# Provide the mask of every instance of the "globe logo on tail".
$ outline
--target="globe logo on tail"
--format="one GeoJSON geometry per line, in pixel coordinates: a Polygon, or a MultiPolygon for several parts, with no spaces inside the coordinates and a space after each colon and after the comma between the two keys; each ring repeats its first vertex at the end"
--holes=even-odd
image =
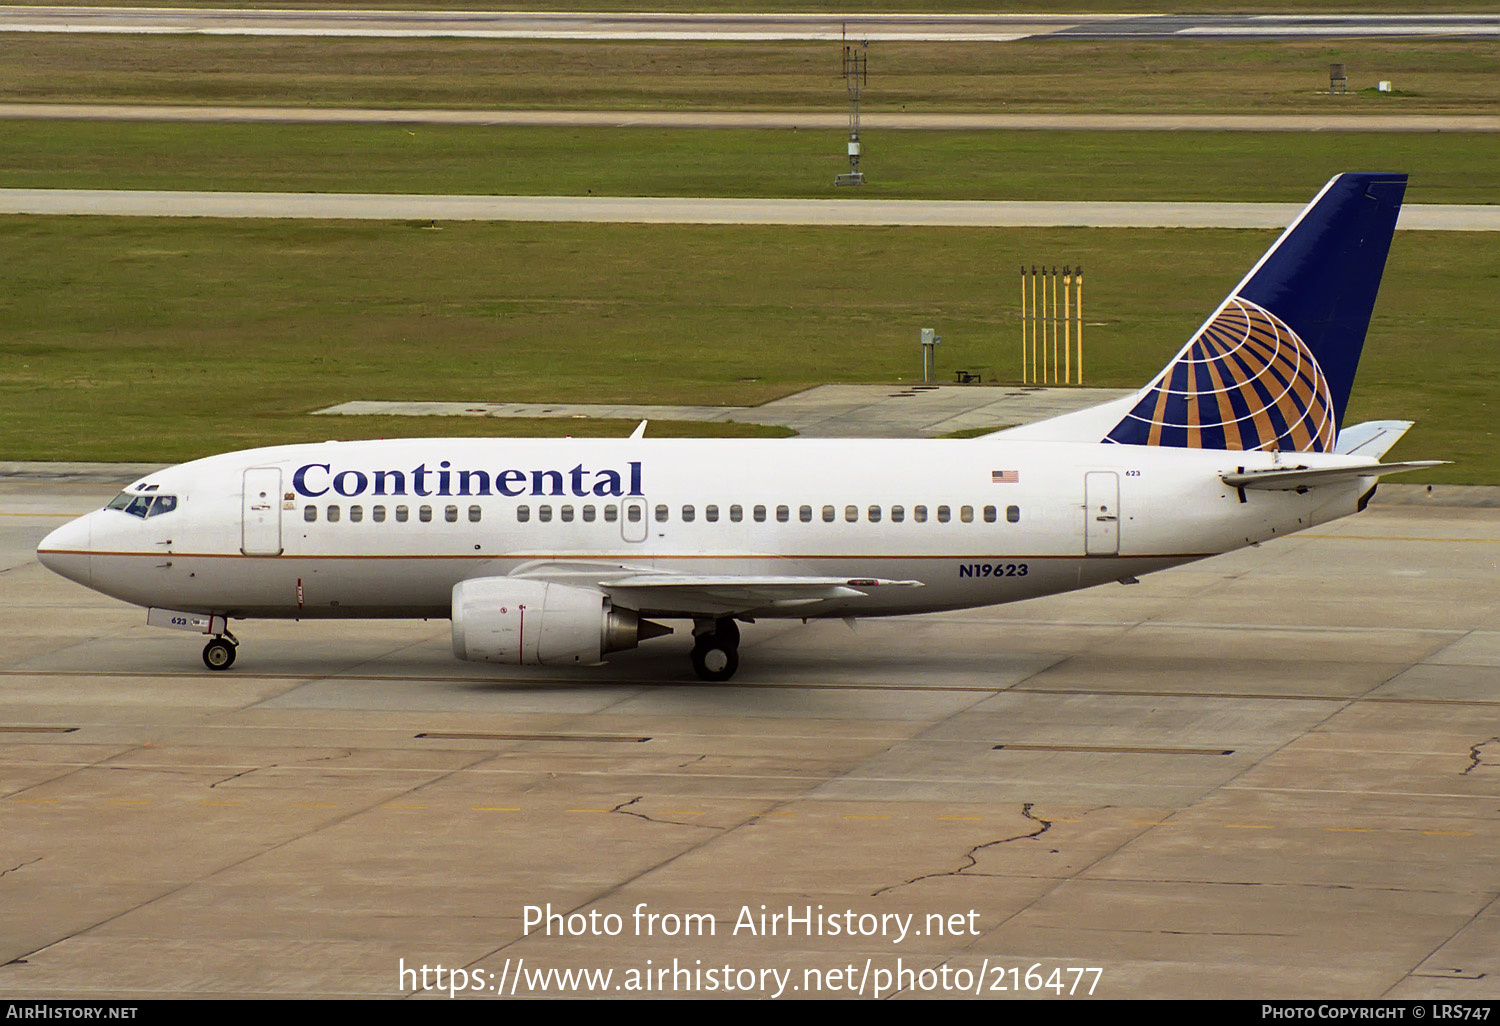
{"type": "Polygon", "coordinates": [[[1237,296],[1232,297],[1145,392],[1130,413],[1106,437],[1104,441],[1190,448],[1321,452],[1333,449],[1337,427],[1328,382],[1308,347],[1285,322],[1261,306],[1237,296]]]}

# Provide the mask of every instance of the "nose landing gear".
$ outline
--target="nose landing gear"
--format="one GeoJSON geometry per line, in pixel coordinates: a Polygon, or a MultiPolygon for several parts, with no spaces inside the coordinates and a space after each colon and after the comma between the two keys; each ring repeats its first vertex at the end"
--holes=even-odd
{"type": "Polygon", "coordinates": [[[223,635],[217,636],[206,645],[202,654],[203,661],[210,670],[219,671],[228,669],[233,663],[235,659],[238,642],[233,635],[226,631],[223,635]]]}
{"type": "Polygon", "coordinates": [[[691,653],[691,661],[695,673],[701,680],[713,682],[729,681],[738,668],[737,650],[740,638],[738,627],[732,618],[724,618],[713,621],[696,621],[694,628],[695,643],[691,653]]]}

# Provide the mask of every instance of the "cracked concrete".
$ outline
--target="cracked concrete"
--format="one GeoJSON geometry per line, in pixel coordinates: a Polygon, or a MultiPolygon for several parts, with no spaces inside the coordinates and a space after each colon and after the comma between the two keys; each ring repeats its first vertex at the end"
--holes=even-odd
{"type": "Polygon", "coordinates": [[[1028,802],[1023,804],[1021,813],[1024,818],[1041,824],[1037,830],[984,842],[971,847],[961,856],[967,863],[949,872],[930,873],[917,876],[900,883],[881,888],[871,893],[875,896],[926,880],[947,876],[952,877],[968,875],[984,875],[979,873],[969,874],[969,871],[978,867],[978,852],[997,846],[1023,840],[1032,840],[1047,832],[1052,826],[1051,822],[1032,815],[1035,803],[1028,802]]]}

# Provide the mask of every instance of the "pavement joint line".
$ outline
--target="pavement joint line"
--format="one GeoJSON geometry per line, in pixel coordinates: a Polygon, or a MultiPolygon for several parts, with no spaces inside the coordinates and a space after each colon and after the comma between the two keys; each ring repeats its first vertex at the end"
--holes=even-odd
{"type": "MultiPolygon", "coordinates": [[[[1325,832],[1400,834],[1418,833],[1428,837],[1476,837],[1475,831],[1451,830],[1427,830],[1413,831],[1410,827],[1398,826],[1373,828],[1324,825],[1318,828],[1325,832]]],[[[843,813],[839,818],[855,820],[915,820],[932,819],[940,821],[982,822],[992,818],[987,816],[931,815],[918,813],[910,815],[843,813]]],[[[262,809],[281,806],[335,808],[335,803],[276,802],[258,803],[242,802],[190,801],[195,806],[258,806],[262,809]]],[[[1302,824],[1205,823],[1195,825],[1198,830],[1228,829],[1241,830],[1257,830],[1300,829],[1302,824]]],[[[516,812],[535,811],[536,807],[502,806],[471,806],[470,812],[516,812]]],[[[413,810],[430,810],[430,805],[376,804],[360,811],[378,811],[382,809],[413,810]]],[[[1179,820],[1153,820],[1132,819],[1124,821],[1131,825],[1170,826],[1188,825],[1179,820]]],[[[106,799],[106,804],[125,805],[143,805],[156,804],[155,800],[106,799]]],[[[708,815],[706,810],[658,810],[661,815],[708,815]]],[[[57,798],[33,799],[15,798],[11,801],[35,804],[57,803],[65,800],[57,798]]],[[[585,813],[611,813],[614,808],[573,808],[562,811],[585,813]]],[[[797,813],[763,813],[755,819],[775,818],[782,819],[799,818],[797,813]]],[[[1083,823],[1082,817],[1054,817],[1044,817],[1050,823],[1083,823]]],[[[82,799],[72,804],[87,806],[92,800],[82,799]]],[[[1465,796],[1484,798],[1490,801],[1490,796],[1465,796]]],[[[1189,806],[1180,811],[1189,811],[1189,806]]]]}
{"type": "MultiPolygon", "coordinates": [[[[1125,690],[1026,686],[1026,680],[1008,687],[956,685],[904,685],[748,682],[731,685],[739,689],[789,690],[943,694],[979,693],[996,696],[1008,694],[1088,695],[1107,698],[1155,698],[1242,701],[1347,702],[1444,706],[1455,705],[1486,707],[1500,705],[1500,699],[1449,699],[1402,696],[1331,694],[1125,690]]],[[[455,677],[400,677],[274,675],[264,674],[246,680],[298,680],[310,683],[360,681],[383,683],[468,683],[529,685],[555,680],[547,677],[506,679],[455,677]]],[[[106,678],[209,679],[222,682],[224,677],[207,672],[157,672],[0,670],[0,677],[46,677],[61,676],[106,678]]],[[[555,678],[597,687],[702,688],[687,681],[656,681],[555,678]]],[[[1400,663],[1400,659],[1366,660],[1368,664],[1400,663]]],[[[328,767],[328,772],[358,772],[344,767],[328,767]]],[[[253,729],[284,730],[282,725],[265,725],[253,729]]],[[[1463,635],[1467,631],[1430,631],[1463,635]]],[[[1218,629],[1231,629],[1233,625],[1211,625],[1218,629]]],[[[447,751],[470,751],[457,746],[447,751]]],[[[632,696],[622,696],[620,702],[628,702],[632,696]]],[[[381,732],[396,728],[370,728],[381,732]]],[[[86,737],[73,743],[88,744],[86,737]]],[[[80,768],[91,763],[71,763],[80,768]]],[[[1441,666],[1466,664],[1430,663],[1441,666]]],[[[419,767],[408,771],[423,772],[419,767]]]]}

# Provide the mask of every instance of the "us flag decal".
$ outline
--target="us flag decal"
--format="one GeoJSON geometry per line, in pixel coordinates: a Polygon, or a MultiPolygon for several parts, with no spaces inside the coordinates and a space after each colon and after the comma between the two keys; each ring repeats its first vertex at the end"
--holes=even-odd
{"type": "Polygon", "coordinates": [[[1013,470],[996,471],[992,471],[992,483],[1018,483],[1019,479],[1018,472],[1013,470]]]}

